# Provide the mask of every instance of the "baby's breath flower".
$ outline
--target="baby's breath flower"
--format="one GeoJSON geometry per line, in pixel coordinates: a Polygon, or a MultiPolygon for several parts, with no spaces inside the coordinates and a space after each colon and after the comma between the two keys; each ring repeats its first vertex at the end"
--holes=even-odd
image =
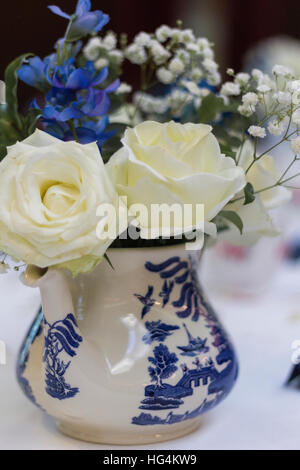
{"type": "Polygon", "coordinates": [[[97,59],[98,58],[101,47],[103,47],[102,44],[101,39],[98,37],[94,37],[90,39],[86,45],[83,50],[83,53],[86,59],[93,61],[97,59]]]}
{"type": "Polygon", "coordinates": [[[124,82],[122,83],[121,83],[119,87],[116,91],[116,94],[120,95],[121,94],[127,94],[131,93],[132,89],[132,86],[124,82]]]}
{"type": "Polygon", "coordinates": [[[282,65],[275,65],[272,70],[273,74],[278,76],[289,77],[293,77],[294,75],[294,71],[290,68],[286,66],[282,65]]]}
{"type": "Polygon", "coordinates": [[[141,65],[146,62],[147,58],[147,55],[144,48],[139,46],[138,45],[133,43],[125,49],[125,55],[128,60],[132,63],[134,64],[141,65]]]}
{"type": "Polygon", "coordinates": [[[264,84],[262,84],[257,87],[257,91],[263,94],[267,93],[272,90],[271,89],[268,85],[264,84]]]}
{"type": "Polygon", "coordinates": [[[219,72],[215,72],[215,73],[208,75],[207,80],[207,81],[210,85],[215,86],[219,85],[221,82],[221,76],[219,72]]]}
{"type": "Polygon", "coordinates": [[[278,93],[274,93],[273,98],[276,99],[277,99],[278,103],[282,105],[287,105],[291,104],[291,94],[288,92],[279,91],[278,93]]]}
{"type": "Polygon", "coordinates": [[[115,34],[112,32],[108,32],[102,42],[102,47],[110,51],[116,48],[117,43],[117,39],[115,34]]]}
{"type": "Polygon", "coordinates": [[[234,70],[232,68],[228,68],[226,72],[229,76],[234,76],[234,70]]]}
{"type": "Polygon", "coordinates": [[[297,125],[298,127],[300,124],[300,109],[299,109],[295,111],[292,116],[292,120],[293,124],[297,125]]]}
{"type": "Polygon", "coordinates": [[[197,82],[200,81],[203,75],[203,74],[202,70],[198,67],[194,67],[191,71],[190,73],[190,77],[193,81],[197,82]]]}
{"type": "Polygon", "coordinates": [[[253,106],[255,107],[258,103],[259,100],[257,94],[253,92],[249,92],[242,96],[242,101],[245,106],[253,106]]]}
{"type": "Polygon", "coordinates": [[[171,35],[171,29],[170,27],[166,25],[162,25],[156,30],[155,34],[159,42],[165,42],[171,35]]]}
{"type": "Polygon", "coordinates": [[[263,76],[263,72],[260,70],[256,68],[252,70],[251,74],[254,80],[259,81],[262,76],[263,76]]]}
{"type": "Polygon", "coordinates": [[[171,71],[164,67],[160,67],[159,69],[158,67],[156,74],[159,81],[164,84],[170,84],[174,82],[175,81],[175,77],[173,73],[171,71]]]}
{"type": "Polygon", "coordinates": [[[220,93],[223,95],[228,96],[235,96],[239,95],[241,91],[240,89],[240,85],[236,83],[230,82],[226,82],[222,85],[220,93]]]}
{"type": "Polygon", "coordinates": [[[200,50],[202,50],[206,48],[211,48],[210,44],[207,38],[198,38],[197,41],[198,47],[199,45],[200,50]]]}
{"type": "Polygon", "coordinates": [[[178,28],[172,28],[174,29],[170,29],[170,39],[171,37],[173,41],[180,42],[181,40],[181,30],[178,28]]]}
{"type": "Polygon", "coordinates": [[[244,104],[245,105],[240,105],[238,108],[238,112],[242,115],[246,117],[250,117],[254,112],[254,108],[248,105],[244,104]]]}
{"type": "Polygon", "coordinates": [[[265,128],[259,126],[251,125],[248,130],[249,134],[253,136],[253,137],[264,138],[266,136],[266,132],[265,128]]]}
{"type": "Polygon", "coordinates": [[[300,91],[300,80],[294,80],[287,83],[287,89],[292,92],[299,91],[300,91]]]}
{"type": "Polygon", "coordinates": [[[117,49],[115,49],[109,52],[109,56],[112,61],[113,62],[119,65],[123,62],[124,58],[123,52],[117,49]]]}
{"type": "Polygon", "coordinates": [[[278,136],[282,134],[286,129],[288,122],[288,118],[286,115],[286,117],[279,121],[278,120],[274,120],[269,123],[268,128],[269,132],[273,135],[278,136]]]}
{"type": "Polygon", "coordinates": [[[93,64],[95,65],[95,69],[98,70],[102,70],[105,66],[106,68],[109,64],[109,61],[105,58],[100,58],[93,64]]]}
{"type": "Polygon", "coordinates": [[[173,74],[177,76],[183,73],[185,69],[184,63],[178,58],[176,57],[174,58],[173,58],[169,64],[168,68],[173,74]]]}
{"type": "Polygon", "coordinates": [[[199,51],[199,46],[195,43],[188,43],[186,47],[188,51],[192,53],[193,54],[199,54],[200,50],[199,51]]]}
{"type": "Polygon", "coordinates": [[[217,72],[218,70],[218,65],[214,60],[207,58],[205,58],[203,62],[203,66],[209,73],[213,74],[217,72]]]}
{"type": "Polygon", "coordinates": [[[241,86],[245,85],[249,82],[250,78],[250,75],[247,73],[238,73],[235,78],[235,82],[241,85],[241,86]]]}
{"type": "Polygon", "coordinates": [[[181,40],[183,43],[187,43],[194,42],[195,40],[195,36],[192,30],[190,29],[184,29],[186,30],[182,30],[181,35],[181,40]]]}
{"type": "Polygon", "coordinates": [[[297,136],[295,139],[291,140],[291,147],[292,151],[296,154],[300,154],[300,136],[297,136]]]}
{"type": "Polygon", "coordinates": [[[171,55],[170,52],[157,41],[152,39],[151,44],[151,53],[153,57],[154,62],[158,65],[162,65],[163,64],[169,59],[171,55]]]}
{"type": "Polygon", "coordinates": [[[134,39],[134,43],[141,47],[146,47],[150,45],[151,41],[151,37],[148,33],[144,32],[140,32],[134,39]]]}
{"type": "Polygon", "coordinates": [[[177,57],[186,65],[188,65],[190,62],[190,55],[185,49],[181,48],[176,51],[176,57],[177,57]]]}

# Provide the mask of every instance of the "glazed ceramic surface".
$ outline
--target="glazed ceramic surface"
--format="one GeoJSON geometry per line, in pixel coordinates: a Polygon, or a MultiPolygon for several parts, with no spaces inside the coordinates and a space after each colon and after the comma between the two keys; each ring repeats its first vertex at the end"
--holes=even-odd
{"type": "Polygon", "coordinates": [[[19,383],[30,400],[57,420],[59,429],[74,437],[95,442],[118,444],[138,444],[166,440],[188,433],[198,426],[201,415],[215,406],[230,392],[237,376],[237,361],[229,340],[206,298],[199,283],[197,254],[187,251],[181,246],[150,249],[112,249],[108,252],[114,271],[105,260],[92,273],[72,279],[68,273],[52,270],[45,272],[30,267],[26,274],[26,284],[40,287],[43,308],[37,316],[20,351],[17,372],[19,383]]]}

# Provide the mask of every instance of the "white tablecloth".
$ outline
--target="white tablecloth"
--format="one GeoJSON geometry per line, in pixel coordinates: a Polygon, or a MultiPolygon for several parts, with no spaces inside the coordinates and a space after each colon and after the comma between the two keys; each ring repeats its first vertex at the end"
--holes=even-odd
{"type": "MultiPolygon", "coordinates": [[[[291,367],[292,343],[295,339],[300,339],[300,270],[286,265],[281,269],[268,290],[258,298],[228,298],[211,291],[210,296],[223,322],[231,334],[240,358],[240,374],[238,382],[230,396],[220,405],[204,417],[202,427],[193,434],[171,442],[135,448],[149,449],[300,449],[300,391],[282,386],[291,367]]],[[[0,338],[7,344],[7,366],[0,365],[0,449],[118,449],[118,447],[95,445],[77,441],[62,435],[56,430],[53,420],[34,407],[25,397],[18,386],[15,377],[15,364],[17,351],[39,305],[39,291],[23,287],[15,272],[0,277],[0,295],[1,303],[0,326],[0,338]]]]}

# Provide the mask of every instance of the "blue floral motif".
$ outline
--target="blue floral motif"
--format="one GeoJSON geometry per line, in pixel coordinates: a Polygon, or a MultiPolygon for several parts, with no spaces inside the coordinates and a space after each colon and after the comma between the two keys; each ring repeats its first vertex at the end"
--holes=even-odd
{"type": "MultiPolygon", "coordinates": [[[[185,399],[194,395],[195,391],[199,388],[205,387],[205,397],[196,409],[176,414],[172,411],[162,417],[143,412],[139,416],[133,417],[132,424],[143,425],[171,424],[194,418],[214,407],[228,395],[237,377],[238,367],[234,352],[224,330],[217,320],[213,310],[206,300],[198,280],[196,263],[192,257],[186,262],[175,256],[160,264],[146,263],[145,267],[148,271],[159,274],[160,278],[164,280],[159,296],[162,298],[161,307],[169,304],[175,307],[175,312],[179,318],[189,317],[189,321],[196,321],[201,317],[206,325],[208,333],[206,338],[194,337],[190,332],[192,324],[182,323],[187,336],[187,344],[177,346],[181,356],[185,356],[189,362],[179,364],[183,375],[174,383],[174,379],[177,375],[179,358],[175,352],[171,352],[166,344],[171,330],[172,325],[165,325],[161,320],[144,323],[148,331],[143,340],[147,345],[156,340],[161,343],[153,349],[153,354],[148,359],[151,364],[148,369],[150,379],[153,383],[145,386],[144,397],[139,406],[140,410],[155,410],[159,411],[179,409],[185,403],[185,399]],[[171,295],[176,284],[182,287],[178,300],[172,300],[171,295]],[[210,334],[214,339],[209,341],[210,334]]],[[[154,286],[149,286],[146,296],[139,296],[144,306],[142,317],[151,310],[155,302],[153,298],[154,286]]],[[[173,327],[174,335],[179,328],[173,327]]]]}
{"type": "Polygon", "coordinates": [[[150,262],[146,262],[145,266],[148,271],[156,273],[159,273],[160,277],[165,280],[160,294],[163,298],[163,307],[169,302],[170,294],[174,288],[174,283],[182,286],[179,298],[171,303],[173,306],[179,309],[175,312],[179,318],[187,318],[191,316],[192,321],[198,321],[200,315],[207,315],[203,302],[199,302],[199,290],[188,261],[181,261],[180,257],[175,256],[160,264],[154,264],[150,262]],[[167,283],[167,279],[171,279],[174,278],[171,282],[167,283]]]}
{"type": "Polygon", "coordinates": [[[162,342],[164,342],[166,338],[173,334],[171,332],[180,328],[176,325],[169,325],[161,322],[161,320],[157,320],[159,321],[146,322],[145,325],[148,331],[144,337],[142,338],[143,340],[146,344],[150,344],[155,341],[162,342]]]}
{"type": "Polygon", "coordinates": [[[74,397],[79,392],[79,388],[70,386],[65,380],[64,376],[72,361],[65,362],[59,356],[61,355],[73,357],[76,355],[76,350],[80,345],[82,338],[76,331],[77,323],[74,315],[70,313],[66,316],[64,320],[57,321],[51,325],[45,320],[45,326],[48,326],[47,336],[45,333],[45,339],[43,360],[45,364],[46,374],[46,392],[52,397],[61,400],[74,397]]]}

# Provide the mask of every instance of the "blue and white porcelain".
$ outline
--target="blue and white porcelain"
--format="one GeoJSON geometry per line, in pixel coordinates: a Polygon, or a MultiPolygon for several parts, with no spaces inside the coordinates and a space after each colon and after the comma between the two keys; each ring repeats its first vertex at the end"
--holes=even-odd
{"type": "Polygon", "coordinates": [[[98,443],[123,444],[143,444],[171,439],[189,433],[199,426],[202,414],[220,403],[232,389],[237,376],[238,368],[236,356],[227,335],[206,298],[199,282],[198,273],[198,254],[185,250],[184,245],[162,248],[111,249],[108,253],[114,269],[104,260],[92,273],[74,278],[66,271],[42,270],[33,266],[28,267],[24,278],[27,285],[40,287],[43,307],[36,318],[21,349],[18,364],[18,380],[23,390],[31,401],[56,419],[59,429],[72,437],[98,443]]]}

